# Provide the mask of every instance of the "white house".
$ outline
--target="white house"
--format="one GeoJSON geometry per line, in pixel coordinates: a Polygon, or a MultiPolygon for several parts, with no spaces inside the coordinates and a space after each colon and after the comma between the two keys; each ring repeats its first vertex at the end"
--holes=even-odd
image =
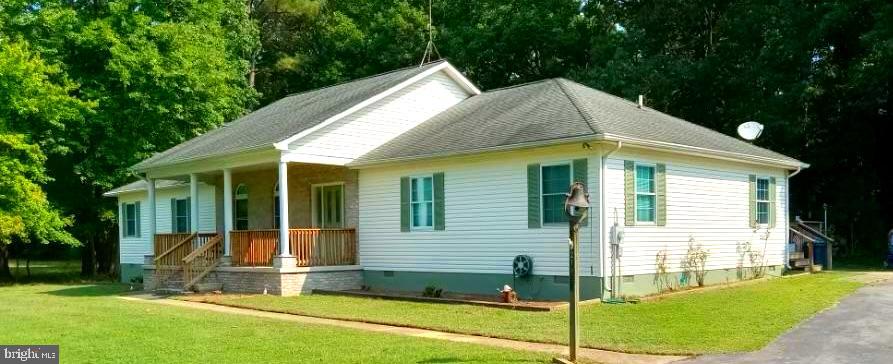
{"type": "Polygon", "coordinates": [[[691,245],[707,248],[707,283],[741,279],[753,265],[768,266],[768,274],[779,274],[787,263],[788,179],[807,165],[800,161],[564,79],[550,79],[482,93],[448,62],[439,61],[290,96],[134,165],[133,171],[146,179],[108,192],[121,201],[122,263],[129,264],[124,280],[141,269],[149,287],[219,281],[225,290],[295,294],[316,289],[351,289],[363,286],[377,290],[420,291],[429,284],[453,292],[492,294],[505,283],[514,286],[523,298],[561,299],[567,296],[568,266],[567,221],[563,214],[564,195],[572,181],[585,182],[592,205],[587,223],[580,230],[582,297],[653,293],[668,284],[687,284],[682,263],[691,245]],[[519,255],[530,256],[534,265],[529,275],[515,277],[511,262],[519,255]],[[621,229],[617,259],[611,259],[611,243],[621,229]],[[170,213],[172,208],[181,213],[176,222],[170,213]]]}

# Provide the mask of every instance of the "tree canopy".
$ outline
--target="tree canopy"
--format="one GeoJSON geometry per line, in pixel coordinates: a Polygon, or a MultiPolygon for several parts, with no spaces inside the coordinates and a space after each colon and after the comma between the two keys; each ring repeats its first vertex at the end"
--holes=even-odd
{"type": "MultiPolygon", "coordinates": [[[[103,191],[132,179],[128,166],[285,95],[419,63],[427,43],[428,0],[360,1],[336,0],[173,0],[161,2],[141,0],[33,1],[0,0],[0,49],[4,54],[0,66],[10,70],[0,74],[0,130],[6,155],[3,166],[31,183],[26,189],[53,219],[54,232],[67,231],[86,244],[84,272],[109,271],[115,254],[114,201],[100,197],[103,191]],[[71,215],[76,223],[62,229],[71,215]],[[14,85],[32,84],[34,91],[14,85]]],[[[755,119],[768,127],[758,144],[804,160],[813,166],[792,179],[792,213],[815,219],[828,203],[832,225],[849,250],[881,248],[885,231],[893,226],[893,179],[886,140],[891,132],[891,81],[893,77],[893,4],[880,0],[665,1],[621,0],[433,1],[434,38],[440,55],[450,60],[485,90],[550,77],[564,77],[631,99],[642,93],[651,107],[732,135],[739,123],[755,119]]],[[[3,234],[22,236],[23,227],[12,208],[1,204],[3,234]]],[[[68,236],[44,233],[43,238],[67,240],[68,236]]]]}

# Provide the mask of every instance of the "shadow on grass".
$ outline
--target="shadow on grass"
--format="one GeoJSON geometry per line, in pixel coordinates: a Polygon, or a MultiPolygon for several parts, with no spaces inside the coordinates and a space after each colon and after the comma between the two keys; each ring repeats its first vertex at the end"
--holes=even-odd
{"type": "Polygon", "coordinates": [[[835,258],[833,261],[833,270],[838,271],[851,271],[855,272],[878,271],[884,271],[888,270],[882,265],[886,256],[884,255],[863,255],[863,256],[840,258],[835,258]]]}
{"type": "Polygon", "coordinates": [[[85,284],[116,281],[114,277],[100,275],[92,278],[85,278],[80,275],[80,261],[35,261],[31,263],[30,274],[23,264],[19,265],[10,265],[11,277],[7,279],[0,279],[0,287],[13,285],[46,283],[53,284],[85,284]]]}
{"type": "Polygon", "coordinates": [[[44,294],[66,297],[91,297],[114,296],[129,292],[129,286],[127,285],[115,283],[99,283],[101,284],[84,285],[44,292],[44,294]]]}
{"type": "MultiPolygon", "coordinates": [[[[421,364],[444,364],[457,363],[476,362],[479,360],[463,359],[452,357],[447,358],[434,358],[417,361],[416,363],[421,364]]],[[[508,363],[509,362],[528,363],[528,360],[522,360],[518,359],[512,360],[505,359],[498,362],[508,363]]]]}

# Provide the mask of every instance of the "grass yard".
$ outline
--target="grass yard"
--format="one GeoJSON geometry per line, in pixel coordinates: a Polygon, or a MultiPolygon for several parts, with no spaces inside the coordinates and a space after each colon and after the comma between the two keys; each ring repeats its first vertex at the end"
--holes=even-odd
{"type": "Polygon", "coordinates": [[[0,286],[0,316],[3,324],[0,333],[0,344],[59,344],[61,363],[304,363],[510,363],[549,362],[550,357],[536,353],[516,352],[481,346],[350,330],[323,326],[311,326],[260,318],[247,317],[123,300],[115,297],[128,287],[117,284],[31,284],[0,286]]]}
{"type": "MultiPolygon", "coordinates": [[[[594,348],[640,353],[695,354],[757,350],[799,322],[830,306],[862,285],[854,277],[857,273],[827,273],[799,276],[700,292],[696,291],[638,304],[584,306],[581,318],[582,345],[594,348]]],[[[315,295],[295,297],[220,295],[183,297],[236,306],[333,318],[339,318],[434,329],[438,330],[551,343],[566,343],[567,312],[526,312],[476,306],[409,302],[367,298],[315,295]]]]}

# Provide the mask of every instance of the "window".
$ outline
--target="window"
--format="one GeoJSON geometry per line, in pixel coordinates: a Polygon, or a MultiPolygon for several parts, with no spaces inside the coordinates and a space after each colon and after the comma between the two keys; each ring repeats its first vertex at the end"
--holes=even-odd
{"type": "Polygon", "coordinates": [[[243,184],[239,184],[235,190],[234,203],[234,215],[235,230],[248,230],[248,190],[247,186],[243,184]]]}
{"type": "Polygon", "coordinates": [[[186,233],[191,231],[190,220],[190,200],[186,198],[184,199],[176,199],[172,200],[172,217],[173,221],[172,226],[172,232],[177,233],[186,233]]]}
{"type": "Polygon", "coordinates": [[[411,178],[410,182],[411,228],[433,228],[433,176],[427,176],[425,177],[417,177],[411,178]]]}
{"type": "Polygon", "coordinates": [[[655,167],[646,165],[636,165],[635,171],[636,217],[636,222],[655,222],[656,212],[655,174],[655,167]]]}
{"type": "Polygon", "coordinates": [[[278,229],[280,225],[280,219],[281,215],[280,214],[279,187],[279,183],[277,182],[274,187],[273,200],[273,225],[275,229],[278,229]]]}
{"type": "Polygon", "coordinates": [[[140,234],[138,233],[139,223],[139,203],[125,203],[122,207],[122,220],[123,232],[125,237],[136,237],[140,234]]]}
{"type": "Polygon", "coordinates": [[[343,184],[337,183],[335,184],[317,185],[313,186],[313,196],[314,226],[324,228],[339,228],[343,227],[343,184]]]}
{"type": "Polygon", "coordinates": [[[564,205],[566,198],[566,194],[571,183],[571,168],[570,164],[561,164],[557,165],[549,165],[541,167],[541,171],[542,215],[544,224],[563,223],[567,223],[568,219],[564,211],[564,205]]]}
{"type": "Polygon", "coordinates": [[[768,178],[757,178],[756,183],[756,201],[757,213],[756,218],[758,224],[768,224],[770,219],[770,215],[769,211],[770,207],[769,180],[768,178]]]}

